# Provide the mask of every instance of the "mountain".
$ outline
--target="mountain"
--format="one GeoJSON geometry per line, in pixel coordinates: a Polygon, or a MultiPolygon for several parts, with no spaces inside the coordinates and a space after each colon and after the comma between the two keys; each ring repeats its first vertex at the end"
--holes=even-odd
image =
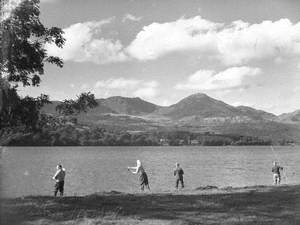
{"type": "Polygon", "coordinates": [[[174,119],[180,119],[185,117],[198,116],[203,118],[212,117],[229,117],[238,116],[242,115],[240,111],[234,107],[227,104],[221,101],[219,101],[208,96],[206,94],[198,93],[199,94],[194,94],[183,99],[177,103],[173,105],[159,109],[156,113],[174,119]]]}
{"type": "Polygon", "coordinates": [[[258,110],[247,106],[237,106],[236,108],[246,116],[255,120],[276,120],[277,117],[274,114],[266,112],[262,110],[258,110]]]}
{"type": "MultiPolygon", "coordinates": [[[[210,132],[218,134],[233,134],[255,136],[273,140],[293,140],[298,143],[300,139],[300,110],[290,113],[277,116],[271,113],[245,106],[241,106],[235,107],[210,97],[206,94],[198,93],[187,97],[175,104],[163,107],[143,100],[140,98],[130,98],[118,96],[111,97],[104,99],[97,99],[98,106],[90,110],[86,113],[82,113],[77,116],[79,123],[87,124],[95,126],[108,127],[121,130],[140,131],[159,130],[163,129],[172,130],[185,130],[195,132],[210,132]]],[[[53,102],[53,104],[45,106],[42,111],[48,113],[56,114],[55,107],[60,102],[53,102]]]]}
{"type": "Polygon", "coordinates": [[[152,112],[159,108],[160,107],[156,105],[143,100],[139,97],[135,98],[131,98],[118,96],[113,96],[115,97],[110,97],[106,99],[102,99],[101,102],[102,105],[112,110],[116,113],[120,114],[139,115],[147,114],[152,112]]]}
{"type": "MultiPolygon", "coordinates": [[[[140,115],[148,114],[158,109],[160,107],[159,106],[143,100],[139,98],[130,98],[118,96],[114,96],[106,99],[97,99],[98,106],[88,111],[87,114],[92,114],[97,115],[110,113],[115,114],[140,115]]],[[[57,114],[56,109],[55,111],[56,106],[61,102],[59,101],[52,101],[52,104],[45,105],[42,109],[41,111],[44,113],[57,114]]]]}
{"type": "Polygon", "coordinates": [[[289,113],[285,113],[278,116],[279,121],[287,123],[300,123],[300,110],[296,110],[296,111],[289,113]]]}

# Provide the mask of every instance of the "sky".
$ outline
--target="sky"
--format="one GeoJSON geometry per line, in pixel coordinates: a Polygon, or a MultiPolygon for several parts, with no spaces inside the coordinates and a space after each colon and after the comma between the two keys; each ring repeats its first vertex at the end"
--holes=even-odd
{"type": "Polygon", "coordinates": [[[193,93],[203,93],[234,106],[245,105],[277,114],[289,112],[300,109],[300,1],[294,0],[132,0],[42,0],[40,4],[42,22],[47,26],[55,26],[63,28],[66,41],[64,48],[60,49],[52,45],[45,46],[49,55],[60,56],[64,61],[64,67],[60,68],[50,65],[45,65],[45,70],[40,87],[19,88],[20,94],[34,96],[44,93],[49,95],[51,100],[60,100],[74,98],[82,92],[91,91],[98,98],[105,98],[112,96],[138,97],[159,105],[170,105],[193,93]]]}

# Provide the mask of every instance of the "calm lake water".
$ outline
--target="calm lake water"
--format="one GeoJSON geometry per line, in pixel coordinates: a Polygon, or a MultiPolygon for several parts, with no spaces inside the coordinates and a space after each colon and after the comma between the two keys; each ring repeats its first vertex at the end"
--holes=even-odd
{"type": "Polygon", "coordinates": [[[139,192],[138,177],[127,171],[127,166],[136,166],[136,158],[141,160],[148,174],[151,188],[153,192],[161,192],[174,190],[174,180],[173,171],[175,162],[180,162],[185,172],[184,178],[187,190],[191,190],[201,186],[214,185],[219,187],[230,186],[236,187],[252,185],[272,185],[272,175],[271,171],[272,161],[278,158],[281,164],[285,168],[285,172],[282,176],[282,183],[294,184],[300,182],[300,146],[290,147],[274,147],[275,153],[267,146],[252,147],[247,146],[239,147],[204,147],[196,146],[192,147],[3,147],[1,153],[1,196],[12,197],[28,195],[52,195],[54,183],[52,177],[56,170],[56,164],[61,162],[66,169],[65,195],[83,195],[98,192],[115,190],[125,192],[139,192]]]}

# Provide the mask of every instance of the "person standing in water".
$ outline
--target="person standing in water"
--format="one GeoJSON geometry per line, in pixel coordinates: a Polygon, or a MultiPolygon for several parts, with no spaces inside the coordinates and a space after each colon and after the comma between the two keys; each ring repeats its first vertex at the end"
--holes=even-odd
{"type": "Polygon", "coordinates": [[[280,170],[283,170],[283,167],[279,166],[277,162],[275,161],[274,160],[272,169],[273,175],[273,184],[275,185],[280,184],[281,180],[280,170]]]}
{"type": "Polygon", "coordinates": [[[184,172],[182,168],[181,168],[179,163],[176,163],[176,167],[174,171],[174,175],[176,178],[176,189],[178,190],[179,181],[181,184],[181,188],[184,188],[184,184],[183,177],[184,172]]]}
{"type": "Polygon", "coordinates": [[[58,164],[57,166],[57,170],[54,176],[53,177],[53,178],[56,182],[55,186],[54,195],[56,198],[58,191],[60,192],[60,196],[63,196],[64,192],[64,181],[66,173],[64,168],[63,168],[61,164],[58,164]]]}
{"type": "Polygon", "coordinates": [[[139,179],[142,192],[146,186],[150,192],[150,190],[149,183],[147,174],[146,173],[144,169],[140,160],[137,160],[137,166],[135,167],[128,167],[128,170],[132,172],[134,174],[139,174],[139,179]]]}

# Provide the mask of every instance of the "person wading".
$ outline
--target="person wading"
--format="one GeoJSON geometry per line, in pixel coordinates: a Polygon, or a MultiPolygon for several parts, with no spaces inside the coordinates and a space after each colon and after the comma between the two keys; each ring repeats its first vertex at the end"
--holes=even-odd
{"type": "Polygon", "coordinates": [[[150,190],[149,183],[147,174],[146,173],[144,169],[140,160],[137,160],[137,166],[135,167],[128,167],[128,170],[132,172],[134,174],[139,174],[139,178],[141,190],[144,191],[144,188],[147,187],[150,192],[150,190]]]}
{"type": "Polygon", "coordinates": [[[279,166],[277,162],[275,161],[274,160],[272,169],[273,175],[273,184],[275,185],[280,184],[281,180],[280,170],[283,170],[283,167],[279,166]]]}
{"type": "Polygon", "coordinates": [[[54,196],[57,196],[58,191],[60,192],[60,196],[63,196],[64,192],[64,181],[66,173],[64,168],[60,164],[56,166],[57,170],[54,176],[53,177],[54,180],[56,181],[54,193],[54,196]]]}
{"type": "Polygon", "coordinates": [[[182,168],[181,168],[179,163],[176,163],[176,167],[174,171],[174,175],[176,178],[176,188],[178,191],[179,181],[181,184],[181,188],[184,188],[184,184],[183,177],[184,172],[182,168]]]}

